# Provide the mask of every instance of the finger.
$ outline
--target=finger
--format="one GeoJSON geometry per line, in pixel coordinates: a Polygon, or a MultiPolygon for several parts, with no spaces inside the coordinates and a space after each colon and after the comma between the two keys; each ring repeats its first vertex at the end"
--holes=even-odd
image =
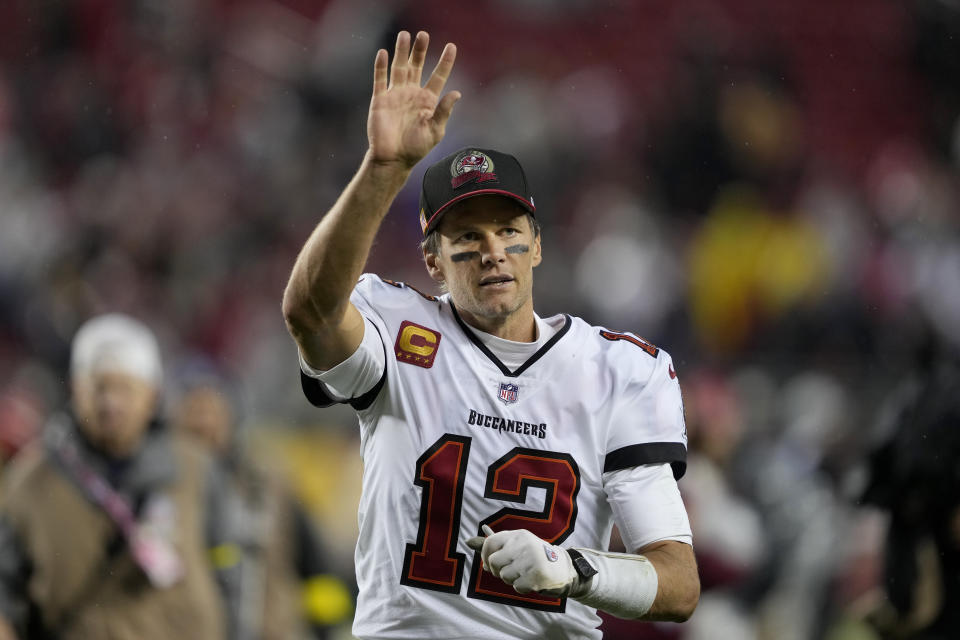
{"type": "Polygon", "coordinates": [[[457,49],[454,44],[448,43],[444,48],[437,64],[426,84],[425,88],[437,95],[440,95],[453,67],[456,57],[457,49]]]}
{"type": "Polygon", "coordinates": [[[485,541],[485,536],[490,536],[495,532],[487,525],[483,523],[482,528],[483,535],[473,537],[467,540],[466,543],[468,547],[476,551],[480,551],[482,548],[485,541]]]}
{"type": "Polygon", "coordinates": [[[437,126],[444,127],[451,116],[454,104],[462,97],[459,91],[451,91],[442,98],[435,109],[432,119],[437,126]]]}
{"type": "Polygon", "coordinates": [[[528,593],[534,590],[531,580],[524,576],[525,577],[519,577],[515,580],[509,583],[513,586],[515,591],[523,594],[528,593]]]}
{"type": "Polygon", "coordinates": [[[398,34],[395,47],[394,58],[391,68],[390,77],[390,85],[393,86],[399,83],[405,82],[407,78],[408,61],[410,50],[410,34],[406,31],[400,31],[398,34]]]}
{"type": "Polygon", "coordinates": [[[489,567],[491,572],[499,578],[504,569],[512,564],[514,560],[514,555],[504,550],[501,550],[488,555],[488,556],[484,561],[485,566],[489,567]]]}
{"type": "Polygon", "coordinates": [[[388,52],[384,49],[379,49],[376,55],[374,69],[374,76],[373,95],[377,95],[386,91],[387,87],[388,52]]]}
{"type": "Polygon", "coordinates": [[[521,576],[521,573],[514,563],[501,570],[499,577],[500,579],[509,584],[515,584],[521,576]]]}
{"type": "Polygon", "coordinates": [[[410,81],[419,85],[429,43],[429,35],[424,31],[419,31],[415,39],[410,57],[410,81]]]}
{"type": "Polygon", "coordinates": [[[489,559],[492,554],[500,550],[503,545],[501,541],[494,540],[493,538],[487,537],[481,550],[481,559],[484,565],[485,566],[489,567],[489,559]]]}
{"type": "Polygon", "coordinates": [[[466,541],[466,545],[471,549],[475,551],[479,551],[482,549],[485,538],[482,536],[478,536],[470,538],[466,541]]]}
{"type": "Polygon", "coordinates": [[[486,565],[490,555],[500,550],[505,545],[509,538],[508,532],[501,532],[498,534],[493,534],[489,535],[484,539],[484,543],[481,552],[481,558],[486,565]]]}

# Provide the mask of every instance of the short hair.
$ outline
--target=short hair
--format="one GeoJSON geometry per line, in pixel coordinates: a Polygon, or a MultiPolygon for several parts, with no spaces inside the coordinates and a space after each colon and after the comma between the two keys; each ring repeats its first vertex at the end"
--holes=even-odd
{"type": "MultiPolygon", "coordinates": [[[[421,251],[436,255],[440,255],[440,238],[439,231],[440,225],[437,225],[424,239],[420,244],[421,251]]],[[[532,214],[525,211],[525,215],[535,238],[540,237],[541,228],[540,224],[532,214]]]]}

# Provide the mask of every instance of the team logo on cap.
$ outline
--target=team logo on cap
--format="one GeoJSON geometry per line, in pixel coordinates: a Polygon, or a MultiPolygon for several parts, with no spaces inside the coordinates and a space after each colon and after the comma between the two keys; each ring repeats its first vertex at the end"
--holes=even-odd
{"type": "Polygon", "coordinates": [[[451,184],[454,189],[458,188],[470,182],[479,182],[496,181],[497,177],[495,173],[493,160],[487,155],[477,150],[470,150],[459,153],[454,159],[451,165],[451,184]]]}

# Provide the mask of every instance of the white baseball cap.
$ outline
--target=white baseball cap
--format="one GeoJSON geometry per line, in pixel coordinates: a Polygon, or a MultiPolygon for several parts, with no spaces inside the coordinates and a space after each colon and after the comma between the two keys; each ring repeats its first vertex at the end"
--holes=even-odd
{"type": "Polygon", "coordinates": [[[84,323],[76,333],[72,343],[70,376],[75,379],[92,373],[109,371],[130,374],[159,386],[162,380],[162,366],[159,348],[155,335],[146,325],[124,314],[112,313],[94,317],[84,323]]]}

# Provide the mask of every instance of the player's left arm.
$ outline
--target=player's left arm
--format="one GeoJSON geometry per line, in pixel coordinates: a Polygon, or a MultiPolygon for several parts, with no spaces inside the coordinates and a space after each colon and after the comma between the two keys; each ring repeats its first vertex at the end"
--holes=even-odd
{"type": "Polygon", "coordinates": [[[649,611],[641,617],[646,620],[674,621],[681,622],[689,619],[698,603],[700,592],[700,582],[694,552],[691,545],[673,540],[666,540],[649,544],[638,550],[636,555],[642,555],[649,560],[657,574],[657,593],[649,611]]]}
{"type": "MultiPolygon", "coordinates": [[[[692,546],[681,539],[689,539],[689,523],[675,482],[685,465],[685,438],[680,393],[671,359],[664,351],[644,352],[657,360],[646,377],[640,375],[624,395],[631,400],[622,407],[616,430],[607,446],[608,458],[604,474],[604,488],[625,539],[636,553],[616,553],[584,548],[564,549],[550,544],[526,530],[494,532],[484,524],[485,537],[472,538],[467,545],[480,550],[485,569],[514,587],[520,593],[533,591],[569,597],[621,618],[683,622],[690,617],[699,601],[700,585],[692,546]],[[641,425],[635,424],[638,414],[646,417],[641,425]]],[[[618,346],[629,347],[628,340],[613,339],[618,346]]]]}
{"type": "Polygon", "coordinates": [[[645,546],[635,554],[615,553],[583,548],[566,549],[551,545],[525,529],[495,532],[484,524],[486,537],[475,537],[467,541],[468,546],[481,552],[484,570],[512,585],[518,593],[537,592],[568,597],[621,618],[682,622],[691,616],[699,600],[700,586],[692,547],[685,543],[671,540],[655,542],[645,546]]]}

